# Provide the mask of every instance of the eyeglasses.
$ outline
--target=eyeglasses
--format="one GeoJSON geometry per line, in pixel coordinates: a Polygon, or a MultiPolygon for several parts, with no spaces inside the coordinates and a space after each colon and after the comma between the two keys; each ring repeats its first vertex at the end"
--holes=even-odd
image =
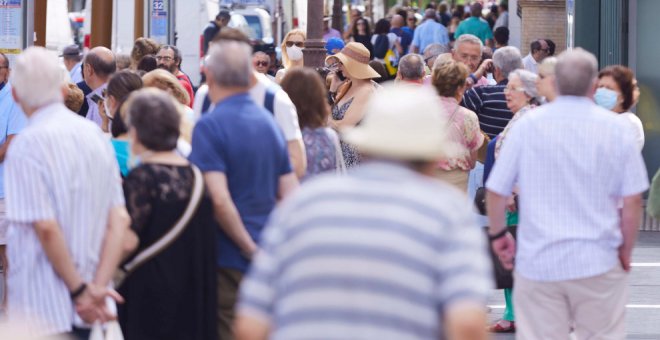
{"type": "Polygon", "coordinates": [[[269,64],[269,62],[267,61],[258,61],[254,64],[258,67],[267,67],[269,64]]]}
{"type": "Polygon", "coordinates": [[[432,59],[438,57],[434,55],[435,56],[431,56],[424,59],[424,62],[427,63],[432,59]]]}
{"type": "Polygon", "coordinates": [[[286,44],[287,47],[291,47],[295,45],[296,46],[300,48],[303,48],[304,46],[304,42],[299,42],[287,41],[286,44]]]}
{"type": "Polygon", "coordinates": [[[416,21],[416,19],[412,18],[408,18],[407,21],[412,22],[416,21]]]}
{"type": "Polygon", "coordinates": [[[481,56],[472,56],[465,54],[461,54],[459,55],[460,59],[466,60],[474,62],[478,62],[481,60],[481,56]]]}
{"type": "Polygon", "coordinates": [[[156,56],[156,60],[159,61],[169,61],[173,60],[173,58],[169,56],[156,56]]]}
{"type": "Polygon", "coordinates": [[[522,93],[525,92],[525,89],[521,87],[512,88],[508,88],[508,87],[503,90],[504,94],[507,94],[513,92],[518,92],[522,93]]]}

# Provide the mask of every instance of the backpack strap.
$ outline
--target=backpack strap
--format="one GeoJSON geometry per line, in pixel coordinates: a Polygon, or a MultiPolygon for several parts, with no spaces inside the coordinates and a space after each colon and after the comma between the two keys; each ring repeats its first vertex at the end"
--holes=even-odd
{"type": "Polygon", "coordinates": [[[201,111],[201,114],[203,114],[207,112],[211,104],[210,97],[209,99],[208,93],[204,98],[201,111]]]}
{"type": "Polygon", "coordinates": [[[266,91],[264,101],[264,106],[270,113],[274,115],[275,114],[274,109],[275,96],[277,92],[280,88],[277,84],[272,84],[266,88],[266,91]]]}

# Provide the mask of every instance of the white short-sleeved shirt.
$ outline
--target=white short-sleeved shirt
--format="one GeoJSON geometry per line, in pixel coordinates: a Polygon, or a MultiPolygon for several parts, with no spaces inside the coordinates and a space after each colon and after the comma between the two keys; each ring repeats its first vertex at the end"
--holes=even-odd
{"type": "Polygon", "coordinates": [[[618,250],[622,242],[619,202],[625,197],[641,193],[648,189],[648,178],[644,161],[631,133],[620,133],[628,129],[628,123],[584,97],[561,96],[552,102],[529,112],[511,128],[486,185],[489,190],[508,197],[517,183],[520,208],[516,262],[516,271],[525,278],[538,281],[559,281],[580,279],[600,275],[612,269],[619,263],[618,250]]]}
{"type": "Polygon", "coordinates": [[[76,313],[66,285],[56,273],[41,244],[34,227],[36,221],[57,220],[73,264],[83,280],[88,282],[93,279],[99,263],[110,209],[124,204],[118,165],[110,141],[95,124],[71,112],[61,102],[42,108],[31,116],[27,126],[14,140],[9,149],[5,163],[6,204],[9,229],[7,234],[9,267],[8,280],[8,318],[10,322],[15,321],[28,322],[32,333],[36,336],[69,332],[73,324],[81,326],[82,322],[76,313]]]}
{"type": "Polygon", "coordinates": [[[645,142],[645,138],[644,129],[641,121],[638,116],[631,112],[625,112],[618,115],[618,117],[627,121],[632,129],[635,140],[640,151],[642,150],[645,142]]]}
{"type": "MultiPolygon", "coordinates": [[[[296,108],[284,90],[278,88],[275,95],[274,102],[274,117],[278,125],[282,131],[287,142],[297,140],[302,140],[302,134],[299,126],[296,108]]],[[[255,73],[258,80],[256,85],[249,90],[250,97],[260,106],[265,106],[266,89],[271,86],[280,87],[276,83],[271,80],[265,75],[260,73],[255,73]]],[[[193,105],[194,114],[197,119],[200,117],[204,99],[208,93],[208,85],[202,85],[198,90],[195,96],[195,101],[193,105]]]]}
{"type": "MultiPolygon", "coordinates": [[[[296,108],[285,91],[280,88],[278,88],[275,94],[274,103],[274,116],[277,123],[282,131],[287,142],[302,139],[302,134],[299,126],[296,108]]],[[[266,89],[271,86],[279,86],[264,75],[260,73],[255,73],[258,80],[257,84],[250,89],[249,93],[252,99],[260,106],[264,106],[265,104],[266,89]]]]}

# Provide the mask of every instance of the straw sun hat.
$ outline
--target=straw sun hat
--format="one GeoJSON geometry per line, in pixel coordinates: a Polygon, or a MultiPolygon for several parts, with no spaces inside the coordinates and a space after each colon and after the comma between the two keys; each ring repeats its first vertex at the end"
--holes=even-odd
{"type": "Polygon", "coordinates": [[[413,161],[414,160],[431,161],[452,158],[462,153],[462,147],[448,139],[448,122],[435,93],[430,88],[403,84],[394,84],[385,86],[373,94],[367,104],[365,117],[359,125],[342,131],[344,141],[357,147],[360,152],[372,156],[378,156],[390,159],[413,161]]]}
{"type": "Polygon", "coordinates": [[[332,56],[326,57],[326,62],[332,58],[336,58],[343,64],[346,71],[351,78],[362,79],[380,78],[380,76],[374,69],[369,66],[370,56],[369,50],[360,43],[350,42],[338,53],[332,56]]]}

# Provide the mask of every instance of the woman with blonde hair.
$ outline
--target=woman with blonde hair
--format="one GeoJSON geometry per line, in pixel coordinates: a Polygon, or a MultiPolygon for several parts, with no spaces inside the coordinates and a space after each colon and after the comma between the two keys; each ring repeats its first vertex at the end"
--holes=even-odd
{"type": "Polygon", "coordinates": [[[185,141],[187,145],[181,145],[183,150],[188,150],[191,139],[194,122],[194,114],[192,110],[188,105],[190,98],[188,94],[179,81],[174,75],[167,71],[162,69],[157,69],[145,74],[142,78],[145,87],[154,87],[162,90],[172,95],[179,105],[177,108],[181,116],[181,138],[185,141]]]}
{"type": "Polygon", "coordinates": [[[303,49],[305,45],[306,35],[302,30],[296,29],[288,32],[285,37],[281,45],[282,55],[282,61],[284,68],[279,70],[276,75],[276,82],[280,84],[287,70],[294,67],[300,67],[304,66],[303,55],[303,49]]]}

